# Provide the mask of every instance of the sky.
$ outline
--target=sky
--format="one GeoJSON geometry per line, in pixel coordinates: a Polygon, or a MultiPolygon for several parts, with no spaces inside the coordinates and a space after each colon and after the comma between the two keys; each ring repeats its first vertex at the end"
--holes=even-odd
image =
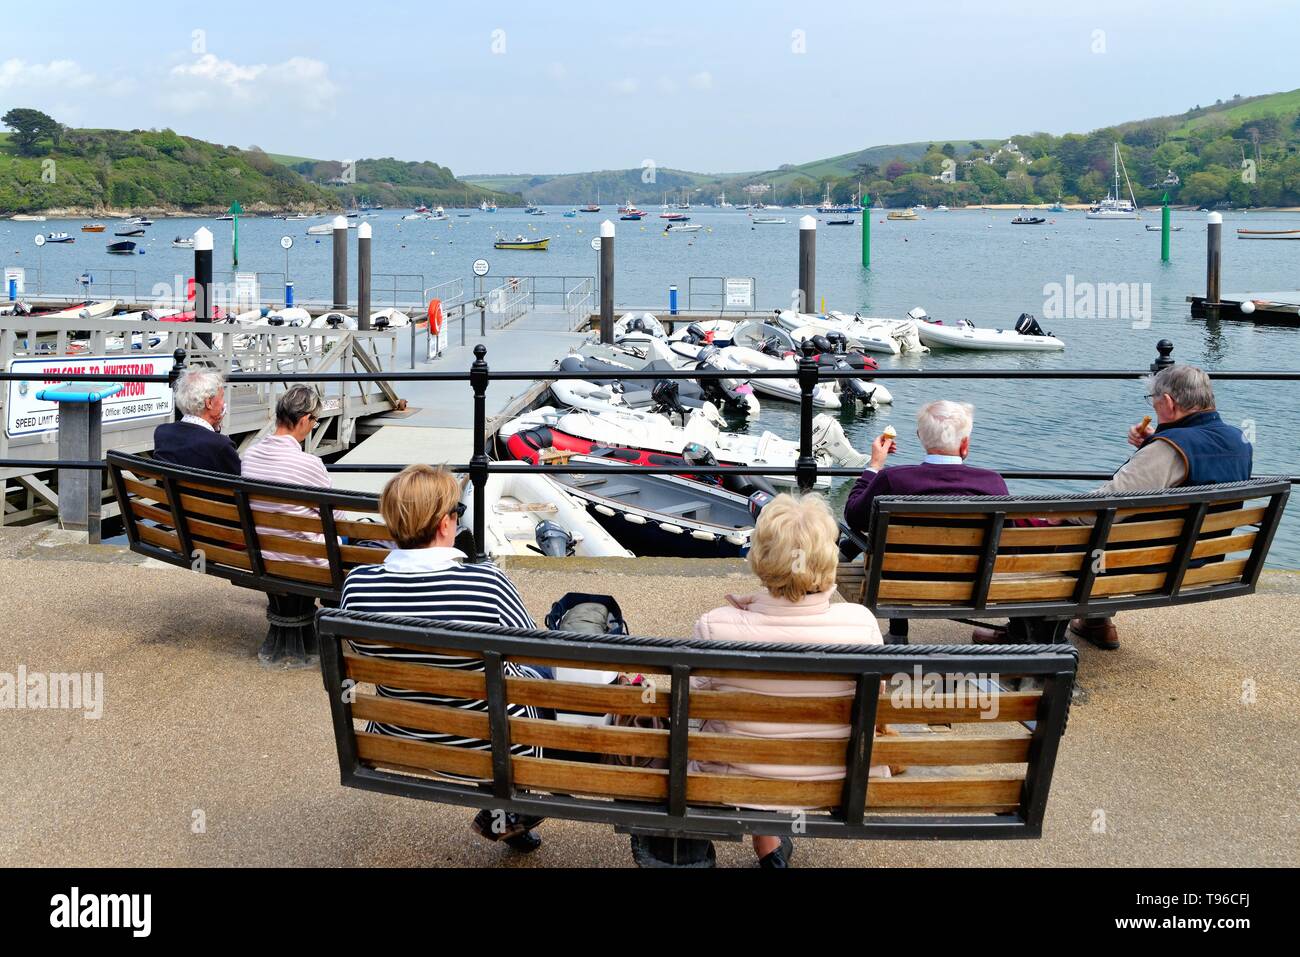
{"type": "Polygon", "coordinates": [[[383,156],[439,162],[458,174],[571,172],[656,165],[702,172],[758,171],[884,144],[999,137],[1027,131],[1082,132],[1122,121],[1174,113],[1230,97],[1299,87],[1300,5],[1295,0],[1032,2],[1017,0],[822,3],[811,0],[720,2],[552,0],[548,3],[242,0],[203,4],[134,0],[129,4],[6,0],[0,28],[0,113],[14,106],[41,108],[68,126],[171,129],[196,138],[279,153],[341,160],[383,156]]]}

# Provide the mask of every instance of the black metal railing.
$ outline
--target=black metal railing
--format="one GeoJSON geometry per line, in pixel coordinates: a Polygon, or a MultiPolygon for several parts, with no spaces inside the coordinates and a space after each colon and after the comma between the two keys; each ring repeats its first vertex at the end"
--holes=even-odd
{"type": "MultiPolygon", "coordinates": [[[[486,391],[491,382],[519,381],[536,382],[557,378],[556,371],[491,371],[486,360],[486,345],[474,346],[475,359],[468,371],[439,371],[339,372],[302,375],[275,373],[233,373],[225,377],[228,384],[390,382],[469,382],[473,396],[473,447],[469,463],[449,465],[451,471],[469,476],[474,489],[473,529],[477,550],[482,557],[485,543],[485,487],[489,475],[525,472],[548,474],[596,474],[634,471],[639,474],[677,474],[687,470],[694,476],[749,475],[793,477],[798,488],[811,491],[820,477],[860,476],[861,468],[825,467],[818,464],[813,449],[814,392],[821,381],[850,378],[1084,380],[1138,380],[1173,364],[1173,343],[1166,339],[1157,343],[1157,357],[1147,370],[875,369],[865,376],[862,370],[831,370],[820,367],[812,356],[812,345],[806,342],[795,373],[801,390],[798,453],[794,466],[706,465],[658,465],[534,464],[518,461],[493,461],[488,454],[486,391]]],[[[631,370],[620,373],[620,378],[631,381],[647,380],[790,379],[790,370],[762,370],[737,374],[736,370],[682,369],[673,371],[631,370]]],[[[172,388],[185,367],[186,353],[178,349],[174,354],[174,366],[168,375],[60,375],[59,382],[106,382],[168,383],[172,388]]],[[[1071,470],[997,470],[1006,479],[1106,481],[1110,472],[1071,470]]],[[[22,468],[106,470],[103,461],[28,459],[0,459],[0,468],[22,468]]],[[[1226,370],[1212,372],[1218,381],[1300,381],[1300,371],[1270,370],[1226,370]]],[[[401,471],[402,464],[326,466],[330,472],[380,473],[401,471]]],[[[0,372],[0,382],[31,380],[31,375],[0,372]]],[[[1284,476],[1293,484],[1300,484],[1300,475],[1284,476]]]]}

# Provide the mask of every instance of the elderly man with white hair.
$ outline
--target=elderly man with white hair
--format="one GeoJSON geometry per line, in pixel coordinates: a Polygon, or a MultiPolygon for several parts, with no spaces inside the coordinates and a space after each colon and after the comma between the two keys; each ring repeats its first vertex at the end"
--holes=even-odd
{"type": "MultiPolygon", "coordinates": [[[[1223,422],[1218,412],[1210,376],[1203,370],[1189,364],[1170,365],[1145,381],[1147,389],[1146,399],[1154,411],[1155,426],[1150,415],[1129,429],[1128,442],[1138,449],[1097,492],[1113,494],[1187,486],[1209,485],[1249,480],[1252,471],[1253,449],[1240,429],[1223,422]]],[[[1115,650],[1119,645],[1116,627],[1108,616],[1072,620],[1069,631],[1102,649],[1115,650]]]]}
{"type": "Polygon", "coordinates": [[[175,404],[184,417],[180,421],[163,424],[155,429],[153,457],[160,461],[178,465],[237,475],[241,473],[241,462],[233,440],[219,432],[226,413],[225,386],[223,376],[218,372],[206,369],[191,369],[180,376],[175,385],[175,404]]]}

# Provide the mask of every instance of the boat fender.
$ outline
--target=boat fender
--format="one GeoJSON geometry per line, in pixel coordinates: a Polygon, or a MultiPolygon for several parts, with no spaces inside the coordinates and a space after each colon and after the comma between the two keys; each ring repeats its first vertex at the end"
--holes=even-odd
{"type": "Polygon", "coordinates": [[[683,533],[684,529],[680,526],[671,523],[661,522],[659,526],[662,531],[670,534],[679,535],[683,533]]]}
{"type": "Polygon", "coordinates": [[[605,516],[612,517],[618,513],[614,509],[604,505],[598,504],[594,506],[595,511],[605,516]]]}
{"type": "Polygon", "coordinates": [[[716,537],[713,533],[701,530],[692,530],[690,534],[692,538],[703,541],[709,542],[713,542],[716,537]]]}
{"type": "Polygon", "coordinates": [[[726,541],[731,544],[742,547],[749,543],[747,536],[739,534],[730,534],[725,537],[726,541]]]}
{"type": "Polygon", "coordinates": [[[630,513],[625,513],[623,518],[630,523],[638,525],[643,525],[647,524],[647,519],[642,516],[630,513]]]}

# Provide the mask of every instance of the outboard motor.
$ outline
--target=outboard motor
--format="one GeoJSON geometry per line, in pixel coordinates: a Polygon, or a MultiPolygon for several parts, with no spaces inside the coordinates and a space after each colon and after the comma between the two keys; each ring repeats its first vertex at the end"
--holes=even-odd
{"type": "Polygon", "coordinates": [[[679,388],[676,381],[664,379],[656,381],[651,391],[651,397],[657,406],[670,412],[680,415],[684,424],[688,413],[680,401],[679,388]]]}
{"type": "Polygon", "coordinates": [[[835,351],[830,339],[825,335],[817,334],[811,337],[812,342],[817,352],[823,354],[832,353],[835,351]]]}
{"type": "MultiPolygon", "coordinates": [[[[716,467],[718,462],[712,451],[702,444],[697,442],[689,442],[683,449],[682,456],[687,464],[702,467],[716,467]]],[[[709,477],[708,481],[715,481],[714,477],[709,477]]]]}
{"type": "Polygon", "coordinates": [[[781,341],[775,336],[769,336],[762,340],[759,351],[764,354],[780,358],[784,355],[781,341]]]}
{"type": "Polygon", "coordinates": [[[332,313],[326,317],[326,324],[332,329],[337,329],[343,325],[346,319],[342,314],[336,313],[332,313]]]}
{"type": "Polygon", "coordinates": [[[685,339],[692,344],[699,344],[707,341],[707,335],[704,329],[697,323],[693,322],[687,327],[685,339]]]}
{"type": "Polygon", "coordinates": [[[285,320],[283,316],[278,315],[267,316],[267,324],[271,326],[277,327],[285,325],[285,320]]]}
{"type": "Polygon", "coordinates": [[[637,332],[648,333],[648,330],[642,316],[635,316],[629,324],[628,329],[629,332],[637,332]]]}
{"type": "Polygon", "coordinates": [[[390,317],[386,315],[373,319],[372,328],[379,330],[384,330],[388,328],[391,323],[390,317]]]}
{"type": "Polygon", "coordinates": [[[838,354],[843,354],[848,352],[848,338],[844,333],[837,331],[827,332],[825,337],[831,345],[831,349],[838,354]]]}
{"type": "Polygon", "coordinates": [[[549,519],[538,523],[535,530],[536,549],[544,555],[550,557],[569,557],[575,555],[576,543],[573,535],[557,523],[549,519]]]}
{"type": "Polygon", "coordinates": [[[29,304],[23,301],[19,301],[14,304],[12,314],[15,316],[25,317],[31,315],[31,308],[29,304]]]}
{"type": "Polygon", "coordinates": [[[1045,332],[1034,315],[1027,313],[1022,313],[1016,322],[1014,327],[1016,332],[1022,335],[1037,336],[1045,336],[1050,334],[1045,332]]]}
{"type": "Polygon", "coordinates": [[[756,523],[763,508],[772,501],[775,496],[766,491],[755,491],[749,495],[749,511],[756,523]]]}
{"type": "MultiPolygon", "coordinates": [[[[716,405],[723,406],[736,412],[748,415],[750,410],[749,397],[753,392],[747,383],[729,378],[705,379],[698,380],[702,396],[716,405]]],[[[723,371],[718,359],[719,350],[717,346],[710,345],[700,350],[697,359],[697,370],[723,371]]]]}

